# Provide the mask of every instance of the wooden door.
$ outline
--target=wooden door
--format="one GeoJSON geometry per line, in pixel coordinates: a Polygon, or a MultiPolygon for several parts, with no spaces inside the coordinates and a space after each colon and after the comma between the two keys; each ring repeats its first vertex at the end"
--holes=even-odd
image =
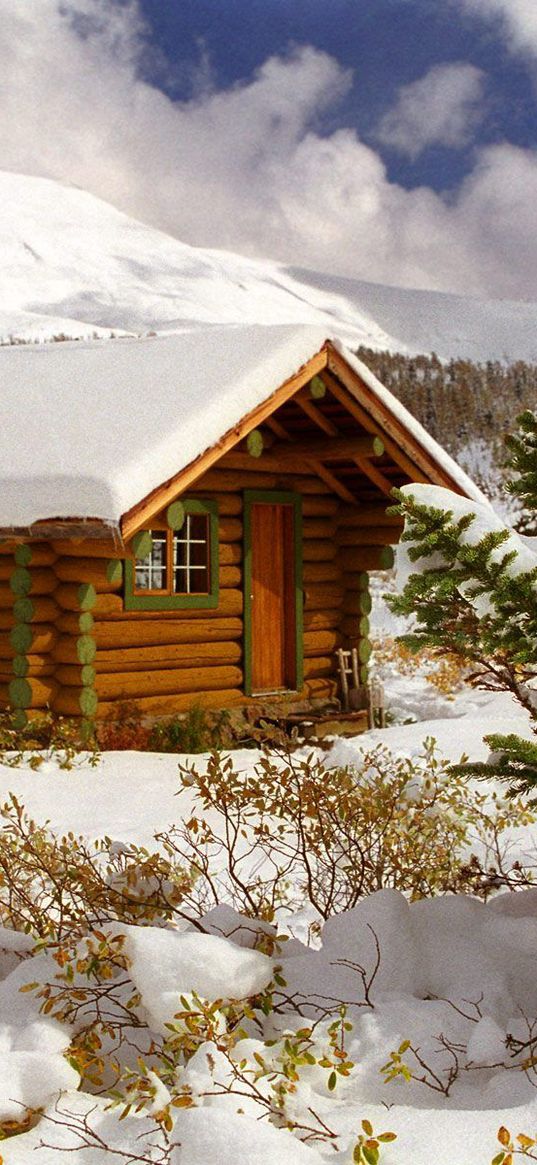
{"type": "Polygon", "coordinates": [[[295,504],[268,500],[251,502],[249,528],[250,549],[249,606],[250,628],[250,684],[252,693],[266,693],[297,689],[297,608],[296,595],[295,504]]]}

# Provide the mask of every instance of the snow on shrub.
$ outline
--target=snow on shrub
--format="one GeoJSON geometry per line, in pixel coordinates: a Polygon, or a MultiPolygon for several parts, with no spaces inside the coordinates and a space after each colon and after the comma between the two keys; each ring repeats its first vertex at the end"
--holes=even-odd
{"type": "Polygon", "coordinates": [[[13,798],[1,811],[8,861],[0,862],[0,909],[5,928],[17,927],[8,958],[21,960],[0,982],[0,1044],[5,1050],[5,1108],[0,1107],[0,1131],[9,1136],[5,1165],[60,1165],[72,1151],[81,1164],[220,1165],[234,1157],[252,1164],[304,1165],[333,1160],[342,1165],[427,1165],[442,1157],[450,1126],[443,1119],[485,1105],[479,1138],[451,1145],[461,1165],[490,1165],[501,1106],[518,1104],[517,1128],[531,1128],[528,1104],[537,1079],[533,1061],[537,998],[534,958],[537,924],[536,890],[493,896],[498,886],[520,886],[530,874],[512,868],[501,849],[510,824],[533,821],[527,808],[472,789],[462,778],[452,779],[431,743],[413,761],[378,747],[365,752],[355,767],[326,769],[315,755],[265,755],[248,772],[238,772],[233,758],[209,757],[204,773],[185,768],[178,805],[188,802],[187,821],[159,837],[155,853],[104,839],[93,848],[73,835],[60,838],[32,822],[13,798]],[[314,947],[287,937],[300,928],[305,903],[317,927],[314,947]],[[480,900],[454,892],[473,888],[480,900]]]}
{"type": "Polygon", "coordinates": [[[299,910],[306,901],[320,920],[353,907],[362,897],[379,889],[400,889],[413,898],[467,889],[484,897],[500,884],[524,884],[524,872],[512,867],[501,838],[509,826],[527,824],[534,819],[524,802],[512,803],[507,817],[503,800],[492,793],[477,793],[462,776],[453,776],[431,740],[426,742],[420,755],[411,759],[380,746],[365,751],[351,766],[327,768],[319,756],[268,752],[246,773],[235,768],[232,756],[212,755],[203,771],[182,765],[182,789],[190,805],[193,797],[199,809],[182,824],[156,838],[168,856],[194,875],[192,891],[186,891],[183,907],[194,914],[226,900],[242,913],[270,921],[283,913],[299,910]]]}
{"type": "Polygon", "coordinates": [[[272,961],[258,951],[240,949],[227,939],[205,934],[187,934],[144,926],[128,928],[124,948],[133,982],[140,992],[149,1014],[151,1025],[157,1031],[165,1031],[178,1009],[180,995],[194,994],[205,999],[224,998],[230,1000],[241,1000],[259,994],[266,989],[272,978],[272,961]]]}

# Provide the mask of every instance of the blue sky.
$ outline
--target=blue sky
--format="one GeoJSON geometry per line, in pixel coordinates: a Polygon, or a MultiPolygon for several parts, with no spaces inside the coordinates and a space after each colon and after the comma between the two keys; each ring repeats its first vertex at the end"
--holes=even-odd
{"type": "Polygon", "coordinates": [[[535,71],[531,57],[510,53],[503,38],[500,19],[489,21],[446,0],[165,0],[142,0],[142,10],[151,32],[151,43],[160,50],[166,66],[148,65],[148,72],[174,99],[187,100],[194,94],[199,65],[203,59],[213,86],[218,89],[247,82],[269,56],[286,54],[302,44],[323,50],[353,72],[352,86],[336,106],[321,112],[316,123],[321,132],[330,133],[340,126],[352,126],[366,142],[377,145],[376,126],[395,101],[400,87],[414,82],[435,65],[465,61],[484,71],[484,114],[474,138],[458,150],[432,144],[410,164],[396,149],[379,145],[391,178],[409,189],[423,183],[438,191],[453,189],[472,168],[475,146],[505,140],[522,147],[537,146],[537,122],[535,104],[535,71]]]}
{"type": "Polygon", "coordinates": [[[3,78],[0,153],[3,167],[71,182],[192,246],[233,250],[250,257],[382,283],[496,297],[537,298],[537,0],[31,0],[0,0],[0,74],[3,78]]]}

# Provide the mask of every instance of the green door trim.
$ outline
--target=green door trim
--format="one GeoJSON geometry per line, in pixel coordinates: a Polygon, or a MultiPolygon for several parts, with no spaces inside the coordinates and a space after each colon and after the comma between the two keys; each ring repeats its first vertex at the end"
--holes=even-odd
{"type": "Polygon", "coordinates": [[[244,652],[244,689],[247,696],[252,696],[252,564],[251,513],[253,504],[259,503],[292,505],[293,510],[295,618],[295,665],[296,687],[290,690],[298,692],[302,689],[304,668],[303,633],[302,537],[302,496],[294,491],[245,490],[243,494],[244,508],[244,634],[243,642],[244,652]]]}

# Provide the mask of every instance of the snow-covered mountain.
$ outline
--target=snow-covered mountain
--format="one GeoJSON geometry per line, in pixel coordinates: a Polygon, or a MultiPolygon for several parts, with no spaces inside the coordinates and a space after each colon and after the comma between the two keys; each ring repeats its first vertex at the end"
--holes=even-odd
{"type": "Polygon", "coordinates": [[[248,258],[227,252],[193,247],[126,216],[107,203],[79,189],[45,179],[0,172],[0,342],[16,341],[174,330],[218,323],[317,323],[349,344],[410,353],[435,351],[440,357],[465,356],[475,359],[537,360],[537,304],[517,301],[491,301],[425,291],[403,290],[248,258]]]}

